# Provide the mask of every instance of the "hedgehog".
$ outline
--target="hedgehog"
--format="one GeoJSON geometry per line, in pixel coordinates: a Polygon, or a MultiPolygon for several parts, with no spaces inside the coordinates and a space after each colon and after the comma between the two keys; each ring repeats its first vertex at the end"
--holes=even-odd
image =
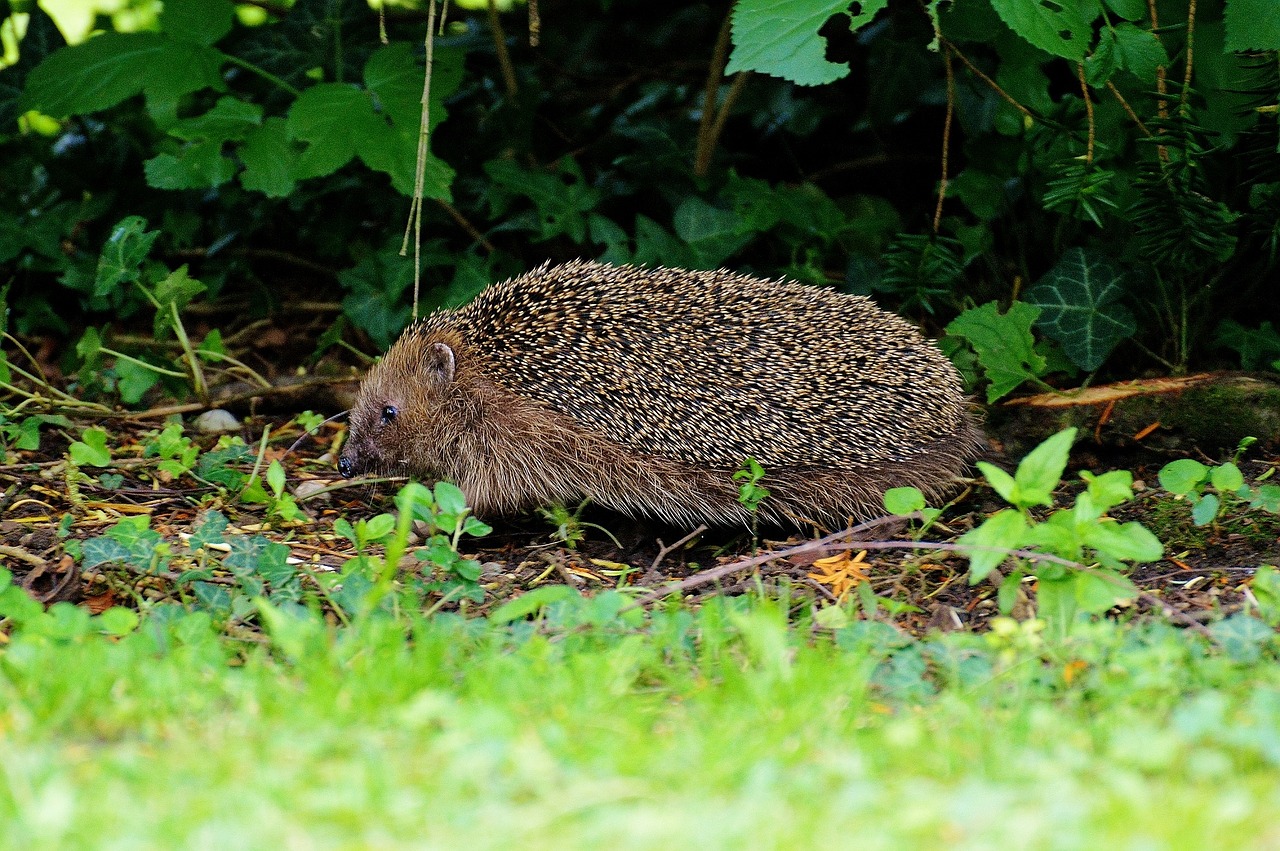
{"type": "Polygon", "coordinates": [[[344,477],[375,473],[453,481],[481,517],[585,499],[626,514],[681,525],[751,522],[733,475],[751,458],[763,467],[768,496],[753,512],[759,522],[837,526],[881,513],[882,493],[893,486],[915,486],[932,498],[945,493],[981,445],[981,436],[955,367],[910,324],[866,299],[787,280],[766,280],[738,273],[611,265],[581,260],[537,269],[487,288],[462,308],[439,311],[410,325],[362,381],[337,466],[344,477]]]}

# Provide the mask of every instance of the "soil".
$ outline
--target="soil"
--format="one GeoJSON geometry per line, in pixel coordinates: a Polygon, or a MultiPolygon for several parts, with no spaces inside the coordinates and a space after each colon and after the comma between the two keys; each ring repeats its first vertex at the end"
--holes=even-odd
{"type": "MultiPolygon", "coordinates": [[[[850,560],[861,548],[806,545],[830,530],[715,529],[670,548],[690,531],[630,519],[590,505],[575,528],[583,538],[569,545],[551,522],[538,515],[494,520],[494,533],[463,546],[465,553],[481,561],[484,601],[468,609],[481,614],[528,590],[545,584],[568,584],[586,593],[623,586],[650,590],[655,600],[674,587],[689,600],[787,584],[792,594],[830,601],[843,598],[867,603],[867,589],[890,604],[875,611],[909,632],[981,628],[998,610],[996,580],[969,585],[966,559],[949,550],[877,549],[877,542],[911,540],[904,521],[875,525],[863,534],[868,552],[850,560]]],[[[1158,426],[1142,436],[1143,425],[1117,425],[1127,406],[1105,398],[1069,409],[1022,404],[989,412],[990,462],[1013,469],[1006,447],[1023,452],[1070,420],[1082,430],[1056,504],[1070,506],[1080,489],[1078,470],[1131,469],[1135,479],[1135,499],[1112,512],[1118,520],[1143,522],[1166,546],[1163,560],[1134,567],[1129,576],[1144,594],[1111,614],[1118,617],[1162,617],[1190,627],[1239,610],[1250,604],[1249,584],[1258,566],[1280,561],[1280,517],[1228,500],[1216,523],[1198,528],[1191,523],[1189,505],[1159,488],[1157,471],[1175,457],[1193,457],[1209,463],[1230,458],[1236,429],[1199,422],[1184,409],[1206,411],[1204,401],[1183,388],[1171,395],[1137,397],[1132,407],[1158,426]],[[1182,430],[1164,425],[1182,418],[1197,423],[1182,430]]],[[[45,430],[40,451],[11,451],[0,472],[0,562],[38,601],[72,601],[97,611],[139,594],[152,601],[174,596],[183,565],[179,557],[163,575],[150,575],[124,565],[108,565],[81,572],[65,543],[97,537],[123,517],[144,513],[177,557],[189,552],[183,540],[204,508],[216,506],[240,529],[263,529],[268,519],[260,507],[226,500],[216,489],[185,476],[167,482],[152,460],[141,458],[141,431],[161,428],[163,420],[142,418],[103,421],[116,463],[110,489],[87,467],[88,478],[69,489],[65,453],[78,428],[45,430]]],[[[302,432],[283,418],[250,417],[241,424],[244,440],[254,446],[269,423],[274,437],[263,463],[279,458],[295,491],[310,522],[277,526],[266,534],[285,543],[315,571],[335,569],[354,554],[349,543],[332,533],[338,516],[356,519],[390,509],[390,487],[381,492],[341,481],[332,464],[342,426],[328,423],[292,453],[287,448],[302,432]]],[[[971,481],[923,541],[950,542],[1005,506],[982,481],[971,481]]],[[[1241,401],[1238,375],[1200,385],[1216,397],[1233,393],[1231,406],[1250,405],[1250,426],[1280,422],[1280,415],[1260,410],[1279,396],[1270,382],[1255,382],[1258,398],[1241,401]]],[[[1270,480],[1276,465],[1276,435],[1267,433],[1240,461],[1247,481],[1270,480]]],[[[1030,615],[1035,580],[1027,578],[1014,617],[1030,615]]],[[[213,581],[234,585],[235,579],[215,573],[213,581]]],[[[197,440],[207,450],[216,438],[197,440]]]]}

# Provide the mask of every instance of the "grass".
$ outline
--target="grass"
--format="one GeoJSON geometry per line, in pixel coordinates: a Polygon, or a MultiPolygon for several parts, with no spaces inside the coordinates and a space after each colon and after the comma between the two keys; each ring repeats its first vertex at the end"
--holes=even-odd
{"type": "Polygon", "coordinates": [[[0,848],[435,848],[912,848],[1275,847],[1280,841],[1280,675],[1271,638],[1261,659],[1248,664],[1197,636],[1160,625],[1083,624],[1062,646],[1050,647],[1028,626],[915,641],[873,622],[821,634],[782,602],[754,597],[711,601],[696,612],[673,606],[629,627],[619,620],[583,626],[571,602],[551,608],[540,621],[501,625],[449,616],[368,619],[340,631],[306,619],[278,623],[267,645],[228,640],[204,613],[151,618],[120,640],[85,631],[59,637],[19,628],[0,652],[0,848]]]}

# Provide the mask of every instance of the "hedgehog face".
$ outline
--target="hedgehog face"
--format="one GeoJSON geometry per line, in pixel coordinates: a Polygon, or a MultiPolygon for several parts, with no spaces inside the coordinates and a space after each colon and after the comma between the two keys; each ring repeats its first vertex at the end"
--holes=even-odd
{"type": "Polygon", "coordinates": [[[453,348],[441,342],[429,343],[406,333],[366,376],[348,420],[348,435],[338,462],[339,472],[347,478],[368,472],[394,476],[411,475],[427,478],[440,474],[444,459],[440,448],[447,444],[442,433],[440,411],[447,403],[457,365],[453,348]]]}

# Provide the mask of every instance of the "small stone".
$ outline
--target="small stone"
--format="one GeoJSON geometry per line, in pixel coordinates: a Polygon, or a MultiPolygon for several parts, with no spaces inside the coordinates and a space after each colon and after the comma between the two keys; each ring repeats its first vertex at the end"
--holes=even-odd
{"type": "Polygon", "coordinates": [[[240,430],[241,423],[234,415],[223,409],[210,409],[197,416],[192,423],[196,431],[205,434],[218,434],[240,430]]]}

